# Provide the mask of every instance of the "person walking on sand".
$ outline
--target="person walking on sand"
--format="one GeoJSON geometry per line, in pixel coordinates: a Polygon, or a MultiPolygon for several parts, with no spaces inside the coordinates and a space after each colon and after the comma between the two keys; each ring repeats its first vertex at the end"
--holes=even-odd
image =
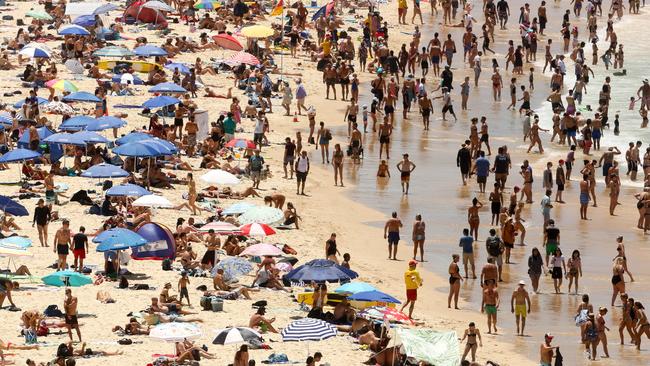
{"type": "Polygon", "coordinates": [[[520,279],[517,289],[513,293],[511,299],[511,312],[515,314],[517,329],[517,335],[524,336],[524,332],[526,323],[527,314],[530,314],[531,310],[531,305],[529,296],[528,292],[525,288],[525,281],[520,279]],[[519,326],[521,321],[521,327],[519,326]]]}
{"type": "Polygon", "coordinates": [[[588,220],[587,213],[590,198],[589,193],[589,188],[590,184],[589,181],[589,177],[587,174],[583,174],[583,179],[580,183],[580,192],[579,196],[580,208],[580,220],[588,220]]]}
{"type": "Polygon", "coordinates": [[[73,327],[75,329],[80,343],[82,340],[80,330],[77,317],[77,311],[78,301],[77,297],[72,296],[71,289],[66,287],[65,294],[64,303],[63,305],[65,317],[65,322],[68,332],[69,337],[71,341],[73,340],[72,331],[73,327]]]}
{"type": "Polygon", "coordinates": [[[413,319],[412,318],[414,307],[417,300],[417,295],[418,289],[422,286],[423,282],[418,271],[417,272],[416,267],[418,262],[414,260],[410,260],[408,264],[409,268],[404,274],[407,301],[402,307],[399,311],[403,311],[409,305],[409,318],[413,319]]]}
{"type": "Polygon", "coordinates": [[[458,264],[460,257],[458,254],[452,254],[452,261],[449,266],[448,270],[449,276],[449,280],[450,288],[448,298],[448,308],[451,308],[451,302],[453,297],[454,303],[454,309],[458,309],[458,300],[461,282],[463,281],[458,264]]]}
{"type": "Polygon", "coordinates": [[[472,362],[475,362],[477,348],[478,346],[482,347],[482,340],[480,332],[476,327],[474,322],[470,322],[468,327],[465,331],[461,340],[461,344],[466,338],[467,340],[465,347],[461,360],[465,361],[467,355],[471,351],[472,362]],[[478,343],[476,342],[478,337],[478,343]]]}
{"type": "Polygon", "coordinates": [[[554,350],[559,349],[559,347],[555,346],[551,346],[551,343],[554,337],[549,333],[544,334],[544,342],[540,346],[540,366],[551,366],[551,363],[554,356],[554,350]]]}
{"type": "Polygon", "coordinates": [[[384,229],[384,239],[388,239],[388,249],[389,259],[396,260],[396,255],[399,242],[400,238],[400,229],[403,225],[401,221],[397,216],[397,212],[393,212],[390,219],[386,223],[384,229]]]}
{"type": "Polygon", "coordinates": [[[608,313],[608,309],[604,307],[600,307],[595,319],[596,321],[596,327],[598,334],[599,340],[603,347],[604,356],[600,358],[609,358],[608,345],[607,337],[606,332],[611,330],[606,326],[606,322],[604,316],[608,313]]]}
{"type": "Polygon", "coordinates": [[[402,192],[407,195],[408,195],[410,183],[410,177],[411,173],[416,169],[416,165],[409,160],[409,154],[403,154],[403,160],[397,164],[397,168],[401,175],[401,180],[402,192]]]}
{"type": "Polygon", "coordinates": [[[36,224],[37,225],[39,241],[42,247],[50,247],[47,243],[48,235],[48,225],[51,220],[51,210],[49,205],[45,205],[44,199],[39,199],[37,206],[34,211],[32,227],[36,224]]]}
{"type": "Polygon", "coordinates": [[[500,304],[500,300],[498,292],[495,287],[495,284],[492,282],[483,289],[482,296],[481,313],[485,313],[487,316],[488,334],[492,334],[492,326],[494,326],[494,331],[495,335],[498,332],[497,327],[497,311],[500,304]]]}
{"type": "Polygon", "coordinates": [[[74,267],[78,273],[82,273],[84,266],[84,260],[88,252],[88,240],[85,234],[85,226],[80,226],[78,233],[73,236],[73,245],[74,263],[74,267]]]}
{"type": "Polygon", "coordinates": [[[58,254],[58,262],[57,271],[65,270],[67,267],[67,257],[69,253],[71,242],[70,238],[71,234],[69,227],[69,221],[66,219],[62,221],[62,227],[56,232],[54,240],[53,247],[54,252],[58,254]]]}
{"type": "Polygon", "coordinates": [[[562,255],[562,251],[558,248],[554,251],[554,256],[550,260],[549,265],[552,269],[551,271],[552,277],[554,284],[555,293],[560,294],[561,287],[562,283],[563,273],[566,273],[566,265],[564,257],[562,255]]]}
{"type": "Polygon", "coordinates": [[[465,278],[468,278],[468,262],[471,267],[472,273],[472,278],[475,279],[477,278],[475,272],[475,261],[474,257],[473,248],[474,238],[468,234],[470,233],[468,228],[463,228],[463,236],[460,238],[459,245],[462,249],[462,253],[463,265],[465,273],[465,278]]]}
{"type": "Polygon", "coordinates": [[[416,259],[418,250],[420,251],[420,262],[424,262],[424,248],[426,225],[422,218],[420,214],[415,215],[415,221],[413,225],[412,236],[414,250],[412,259],[414,260],[416,259]]]}
{"type": "Polygon", "coordinates": [[[310,164],[308,156],[307,158],[307,153],[304,149],[296,160],[294,169],[296,174],[297,190],[297,195],[305,195],[304,191],[305,187],[306,179],[310,169],[310,164]]]}
{"type": "Polygon", "coordinates": [[[574,250],[571,257],[567,263],[568,271],[565,277],[569,280],[568,289],[568,293],[570,293],[572,285],[575,281],[575,294],[578,295],[578,287],[579,279],[582,275],[582,270],[581,259],[579,250],[574,250]]]}

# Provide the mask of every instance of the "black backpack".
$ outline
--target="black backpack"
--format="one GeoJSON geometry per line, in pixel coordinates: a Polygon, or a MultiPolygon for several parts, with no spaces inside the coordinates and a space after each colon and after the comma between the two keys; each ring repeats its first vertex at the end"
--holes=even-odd
{"type": "Polygon", "coordinates": [[[162,270],[165,271],[171,271],[172,269],[172,263],[171,259],[167,258],[162,261],[162,270]]]}
{"type": "Polygon", "coordinates": [[[487,251],[490,256],[497,257],[501,254],[500,247],[500,239],[496,237],[489,237],[486,241],[486,245],[487,251]]]}
{"type": "Polygon", "coordinates": [[[554,366],[563,366],[563,357],[561,353],[560,354],[560,350],[559,346],[556,350],[556,354],[555,359],[554,366]]]}

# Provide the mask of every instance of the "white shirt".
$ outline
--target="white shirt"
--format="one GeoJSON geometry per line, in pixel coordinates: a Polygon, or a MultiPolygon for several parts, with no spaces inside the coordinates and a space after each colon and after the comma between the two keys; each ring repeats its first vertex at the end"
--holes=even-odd
{"type": "Polygon", "coordinates": [[[300,156],[297,161],[297,169],[295,169],[299,172],[304,173],[308,171],[309,160],[308,157],[304,157],[300,156]]]}
{"type": "Polygon", "coordinates": [[[260,134],[264,133],[264,130],[265,120],[261,118],[258,118],[256,122],[255,128],[254,131],[255,134],[260,134]]]}

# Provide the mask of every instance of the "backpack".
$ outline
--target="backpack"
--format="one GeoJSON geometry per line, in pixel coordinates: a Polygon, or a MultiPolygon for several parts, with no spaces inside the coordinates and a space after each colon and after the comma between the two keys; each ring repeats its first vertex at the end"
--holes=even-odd
{"type": "Polygon", "coordinates": [[[43,313],[45,316],[52,317],[63,317],[63,313],[59,310],[57,305],[53,304],[48,306],[43,313]]]}
{"type": "Polygon", "coordinates": [[[328,128],[325,132],[324,136],[328,141],[333,139],[332,134],[330,130],[328,128]]]}
{"type": "Polygon", "coordinates": [[[262,168],[262,160],[259,158],[255,157],[251,157],[250,164],[251,162],[251,170],[254,171],[260,171],[262,168]]]}
{"type": "Polygon", "coordinates": [[[556,350],[556,354],[555,359],[554,366],[562,366],[563,364],[563,357],[561,353],[560,354],[560,349],[559,346],[556,350]]]}
{"type": "Polygon", "coordinates": [[[167,258],[162,261],[162,270],[165,271],[171,271],[172,269],[172,261],[168,258],[167,258]]]}
{"type": "Polygon", "coordinates": [[[495,237],[489,237],[486,241],[486,245],[487,251],[490,256],[497,257],[501,254],[500,245],[500,239],[499,239],[495,237]]]}

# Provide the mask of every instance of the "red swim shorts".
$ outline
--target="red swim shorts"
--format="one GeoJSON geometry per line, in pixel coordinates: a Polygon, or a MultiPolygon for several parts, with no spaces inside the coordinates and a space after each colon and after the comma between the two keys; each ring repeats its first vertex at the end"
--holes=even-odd
{"type": "Polygon", "coordinates": [[[407,300],[413,301],[417,300],[417,289],[408,289],[406,290],[407,300]]]}
{"type": "Polygon", "coordinates": [[[86,255],[85,254],[85,250],[83,249],[74,249],[73,252],[75,258],[78,258],[85,259],[86,255]]]}

